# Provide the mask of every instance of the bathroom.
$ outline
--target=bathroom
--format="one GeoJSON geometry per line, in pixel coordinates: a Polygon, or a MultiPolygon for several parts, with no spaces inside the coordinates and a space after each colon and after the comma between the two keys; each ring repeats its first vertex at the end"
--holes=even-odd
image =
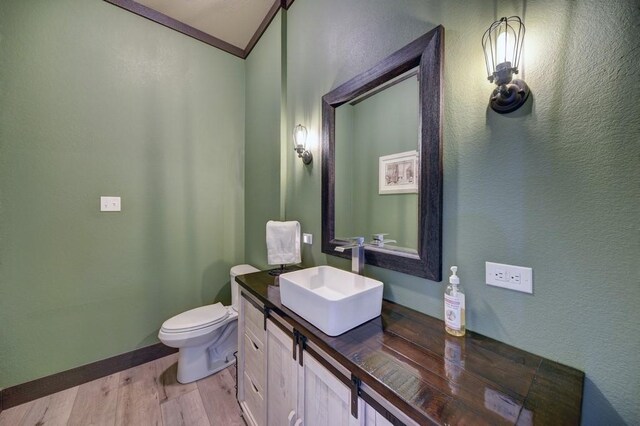
{"type": "Polygon", "coordinates": [[[302,248],[302,267],[327,264],[349,270],[349,262],[321,252],[321,96],[439,24],[445,27],[443,147],[443,282],[438,282],[370,266],[366,273],[384,282],[384,298],[440,319],[448,266],[456,264],[467,294],[468,329],[584,371],[583,424],[639,424],[640,342],[639,230],[640,226],[640,122],[638,49],[640,13],[636,0],[603,3],[586,1],[436,1],[296,0],[288,10],[279,12],[245,61],[100,0],[2,1],[0,7],[0,294],[0,390],[155,344],[161,323],[176,313],[215,301],[230,302],[229,268],[244,263],[267,269],[264,227],[268,220],[297,220],[315,240],[302,248]],[[527,24],[523,77],[531,89],[531,99],[517,112],[501,116],[487,108],[490,91],[481,48],[481,35],[497,16],[521,15],[527,24]],[[533,267],[533,296],[485,285],[485,261],[533,267]],[[298,122],[307,126],[314,162],[305,166],[291,148],[291,131],[298,122]],[[121,196],[123,210],[115,215],[98,212],[101,195],[121,196]]]}

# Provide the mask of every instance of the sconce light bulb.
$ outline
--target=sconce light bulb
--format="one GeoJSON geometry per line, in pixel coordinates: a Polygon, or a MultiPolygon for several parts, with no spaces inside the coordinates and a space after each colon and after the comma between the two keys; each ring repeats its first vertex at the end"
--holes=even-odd
{"type": "Polygon", "coordinates": [[[299,123],[294,129],[293,135],[294,139],[294,146],[296,150],[300,149],[304,150],[306,146],[307,132],[306,128],[299,123]]]}
{"type": "Polygon", "coordinates": [[[297,153],[299,158],[301,158],[304,164],[307,165],[312,162],[312,155],[310,151],[306,150],[307,130],[303,125],[299,124],[294,128],[293,134],[294,144],[294,149],[297,153]]]}
{"type": "Polygon", "coordinates": [[[514,37],[509,35],[509,32],[505,30],[499,34],[496,44],[497,54],[496,53],[497,64],[508,63],[510,68],[514,54],[514,37]]]}

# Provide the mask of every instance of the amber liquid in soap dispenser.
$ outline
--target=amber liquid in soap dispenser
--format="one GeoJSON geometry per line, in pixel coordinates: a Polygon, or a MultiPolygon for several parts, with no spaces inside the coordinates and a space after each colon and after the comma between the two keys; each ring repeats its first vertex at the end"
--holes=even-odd
{"type": "Polygon", "coordinates": [[[452,266],[451,268],[452,274],[449,279],[450,284],[447,286],[444,297],[444,312],[445,330],[450,334],[454,336],[464,336],[466,331],[465,314],[465,296],[459,284],[459,278],[456,274],[457,270],[457,266],[452,266]]]}

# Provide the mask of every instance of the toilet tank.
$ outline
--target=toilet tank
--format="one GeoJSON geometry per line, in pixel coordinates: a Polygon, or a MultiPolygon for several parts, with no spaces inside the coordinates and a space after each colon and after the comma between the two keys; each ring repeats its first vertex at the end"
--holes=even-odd
{"type": "Polygon", "coordinates": [[[259,272],[259,269],[247,264],[233,266],[230,270],[230,277],[232,300],[232,308],[236,311],[238,311],[239,303],[239,287],[235,279],[236,276],[242,275],[255,272],[259,272]]]}

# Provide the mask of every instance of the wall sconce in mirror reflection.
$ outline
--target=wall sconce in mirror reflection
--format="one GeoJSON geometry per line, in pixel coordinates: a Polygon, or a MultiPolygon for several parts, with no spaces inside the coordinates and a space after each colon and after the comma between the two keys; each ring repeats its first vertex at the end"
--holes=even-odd
{"type": "Polygon", "coordinates": [[[297,153],[299,158],[301,158],[304,164],[307,165],[311,163],[313,158],[311,152],[306,149],[307,133],[307,129],[303,125],[299,124],[294,128],[293,135],[294,145],[294,149],[297,153]]]}
{"type": "Polygon", "coordinates": [[[509,17],[505,17],[493,22],[482,38],[482,44],[485,56],[488,77],[489,81],[497,85],[490,98],[490,105],[493,110],[502,114],[511,112],[516,110],[526,102],[530,92],[529,88],[523,80],[513,79],[513,75],[519,72],[518,68],[521,57],[525,31],[525,27],[518,15],[509,17]]]}

